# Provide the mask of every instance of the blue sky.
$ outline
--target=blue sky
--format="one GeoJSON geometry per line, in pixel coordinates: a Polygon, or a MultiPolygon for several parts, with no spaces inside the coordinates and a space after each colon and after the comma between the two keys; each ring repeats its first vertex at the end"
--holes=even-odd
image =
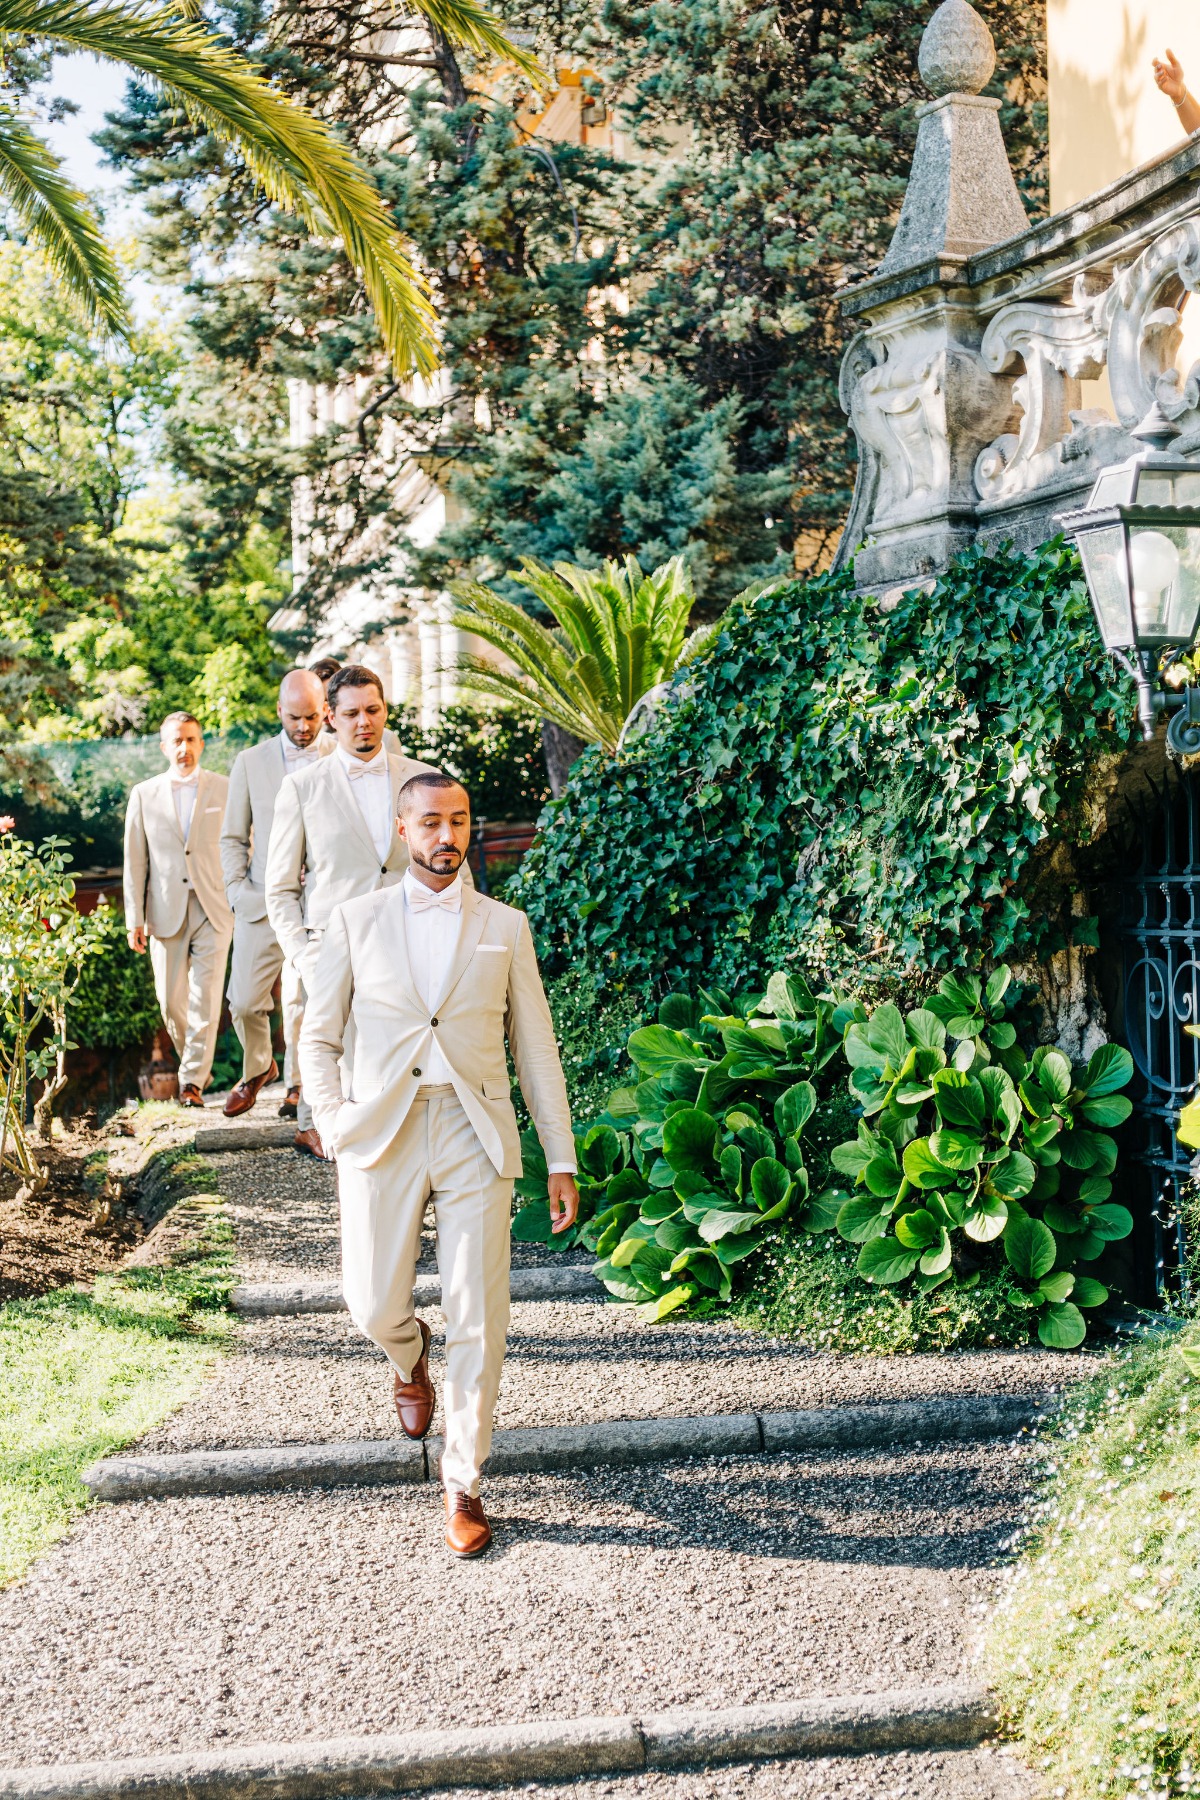
{"type": "Polygon", "coordinates": [[[101,62],[90,56],[77,55],[56,59],[48,92],[74,101],[80,106],[80,112],[54,125],[45,127],[45,134],[77,184],[90,194],[100,188],[110,195],[117,190],[116,171],[102,168],[100,153],[90,141],[90,135],[102,126],[105,113],[119,107],[127,75],[118,65],[101,62]]]}

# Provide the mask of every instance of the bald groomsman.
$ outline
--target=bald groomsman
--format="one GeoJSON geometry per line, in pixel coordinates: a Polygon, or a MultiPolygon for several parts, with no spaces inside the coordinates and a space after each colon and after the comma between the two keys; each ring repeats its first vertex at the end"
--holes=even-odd
{"type": "Polygon", "coordinates": [[[186,712],[174,712],[161,723],[160,746],[170,766],[168,772],[135,785],[129,796],[125,825],[124,898],[128,943],[139,955],[149,949],[160,1010],[179,1059],[180,1104],[199,1108],[211,1075],[233,922],[222,879],[219,842],[228,785],[227,777],[200,769],[204,740],[197,720],[186,712]]]}
{"type": "MultiPolygon", "coordinates": [[[[387,708],[380,678],[364,665],[345,665],[332,677],[326,694],[327,716],[336,740],[333,752],[284,779],[276,803],[267,861],[266,900],[269,923],[287,959],[311,994],[311,981],[330,914],[336,905],[400,881],[408,865],[408,852],[397,831],[397,799],[404,782],[418,772],[433,772],[428,764],[388,754],[383,744],[387,708]]],[[[324,1159],[325,1151],[304,1102],[295,1140],[296,1147],[324,1159]]]]}
{"type": "Polygon", "coordinates": [[[296,969],[287,963],[267,916],[266,885],[267,854],[276,801],[286,776],[317,760],[325,711],[324,686],[316,674],[307,670],[292,670],[281,683],[277,707],[282,730],[239,754],[232,767],[220,847],[225,888],[234,916],[233,958],[227,996],[233,1023],[243,1050],[243,1076],[230,1094],[223,1111],[235,1117],[253,1108],[261,1088],[279,1075],[272,1052],[270,1027],[275,981],[280,978],[284,1028],[286,1097],[280,1115],[297,1119],[301,1100],[296,1048],[305,995],[296,969]]]}

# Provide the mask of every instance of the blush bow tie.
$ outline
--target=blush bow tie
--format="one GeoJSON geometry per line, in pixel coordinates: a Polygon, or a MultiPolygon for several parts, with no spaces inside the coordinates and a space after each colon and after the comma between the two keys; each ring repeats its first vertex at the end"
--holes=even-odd
{"type": "Polygon", "coordinates": [[[461,912],[461,887],[452,887],[439,892],[414,883],[408,890],[408,902],[413,914],[428,910],[439,909],[454,913],[461,912]]]}
{"type": "Polygon", "coordinates": [[[376,764],[358,762],[346,769],[350,780],[354,781],[369,776],[386,776],[388,772],[385,762],[381,761],[376,764]]]}
{"type": "Polygon", "coordinates": [[[171,784],[173,788],[198,787],[198,770],[188,776],[179,776],[172,773],[171,778],[171,784]]]}

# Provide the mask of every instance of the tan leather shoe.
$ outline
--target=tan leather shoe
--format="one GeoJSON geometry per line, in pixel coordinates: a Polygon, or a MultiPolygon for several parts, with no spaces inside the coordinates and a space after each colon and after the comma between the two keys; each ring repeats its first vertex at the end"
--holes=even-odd
{"type": "Polygon", "coordinates": [[[223,1109],[224,1115],[228,1117],[239,1116],[252,1108],[262,1087],[277,1078],[279,1069],[273,1059],[268,1069],[260,1075],[238,1083],[229,1094],[223,1109]]]}
{"type": "Polygon", "coordinates": [[[428,1357],[431,1333],[424,1321],[417,1320],[424,1347],[407,1383],[402,1382],[397,1371],[394,1382],[394,1404],[402,1429],[409,1438],[423,1439],[430,1429],[436,1405],[436,1394],[428,1371],[428,1357]]]}
{"type": "Polygon", "coordinates": [[[318,1132],[313,1126],[305,1130],[297,1130],[293,1139],[294,1147],[315,1157],[320,1160],[331,1160],[326,1154],[318,1132]]]}
{"type": "Polygon", "coordinates": [[[178,1102],[180,1106],[202,1108],[204,1104],[201,1090],[196,1084],[187,1084],[181,1088],[178,1097],[178,1102]]]}
{"type": "Polygon", "coordinates": [[[288,1088],[285,1098],[281,1103],[278,1109],[278,1117],[286,1119],[296,1119],[298,1114],[298,1106],[302,1090],[297,1086],[288,1088]]]}
{"type": "Polygon", "coordinates": [[[481,1555],[489,1546],[492,1540],[492,1532],[480,1499],[462,1492],[451,1493],[448,1489],[445,1493],[446,1524],[445,1539],[448,1548],[456,1555],[465,1559],[481,1555]]]}

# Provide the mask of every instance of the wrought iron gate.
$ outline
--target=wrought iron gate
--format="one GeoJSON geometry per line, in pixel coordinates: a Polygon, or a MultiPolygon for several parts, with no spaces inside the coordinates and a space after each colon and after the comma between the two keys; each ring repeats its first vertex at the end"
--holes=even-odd
{"type": "Polygon", "coordinates": [[[1179,1109],[1196,1090],[1200,1069],[1200,1041],[1183,1028],[1200,1022],[1200,779],[1167,763],[1158,779],[1147,778],[1141,802],[1130,812],[1127,852],[1120,888],[1123,1037],[1135,1061],[1134,1114],[1128,1128],[1137,1174],[1132,1199],[1136,1220],[1150,1222],[1141,1250],[1150,1262],[1143,1285],[1161,1298],[1180,1297],[1188,1282],[1180,1197],[1192,1171],[1192,1155],[1174,1135],[1179,1109]]]}

